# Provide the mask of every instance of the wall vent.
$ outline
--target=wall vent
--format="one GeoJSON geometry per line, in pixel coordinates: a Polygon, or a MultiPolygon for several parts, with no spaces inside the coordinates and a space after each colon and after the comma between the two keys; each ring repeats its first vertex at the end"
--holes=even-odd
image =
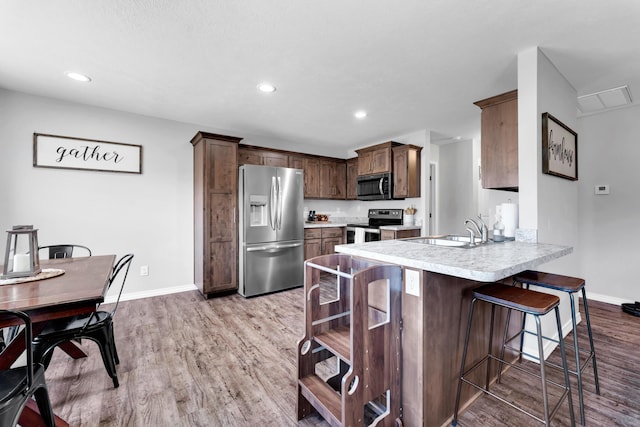
{"type": "Polygon", "coordinates": [[[602,111],[608,109],[616,108],[631,104],[632,102],[631,96],[627,85],[619,87],[577,97],[578,105],[578,109],[583,113],[592,113],[602,111]]]}

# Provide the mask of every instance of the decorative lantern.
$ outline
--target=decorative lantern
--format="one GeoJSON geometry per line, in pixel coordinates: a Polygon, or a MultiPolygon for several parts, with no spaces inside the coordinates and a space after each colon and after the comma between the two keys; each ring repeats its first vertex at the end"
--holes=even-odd
{"type": "Polygon", "coordinates": [[[8,235],[4,262],[3,274],[0,279],[4,279],[34,276],[41,272],[38,248],[37,229],[34,229],[32,225],[22,225],[20,226],[13,226],[12,230],[7,230],[8,235]]]}

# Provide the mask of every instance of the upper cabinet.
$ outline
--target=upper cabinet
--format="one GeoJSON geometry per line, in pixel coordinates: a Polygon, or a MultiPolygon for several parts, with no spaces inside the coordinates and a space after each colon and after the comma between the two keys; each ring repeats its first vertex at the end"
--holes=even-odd
{"type": "Polygon", "coordinates": [[[278,167],[288,167],[289,162],[288,155],[277,151],[267,150],[249,146],[240,146],[238,153],[238,162],[240,165],[247,164],[267,166],[278,167]]]}
{"type": "Polygon", "coordinates": [[[393,157],[393,179],[394,183],[393,198],[411,198],[420,197],[420,179],[421,163],[420,154],[422,147],[406,144],[392,147],[393,157]]]}
{"type": "Polygon", "coordinates": [[[388,142],[357,150],[355,151],[358,155],[358,175],[366,175],[391,172],[392,170],[392,147],[399,144],[395,142],[390,141],[388,142]]]}
{"type": "Polygon", "coordinates": [[[481,144],[482,188],[495,189],[513,191],[518,191],[518,118],[517,89],[516,90],[473,103],[482,109],[481,118],[481,144]]]}
{"type": "Polygon", "coordinates": [[[346,200],[357,200],[357,186],[358,164],[358,157],[347,159],[346,164],[346,200]]]}
{"type": "Polygon", "coordinates": [[[344,160],[322,159],[320,162],[320,198],[327,199],[334,199],[345,200],[346,196],[346,165],[344,160]]]}

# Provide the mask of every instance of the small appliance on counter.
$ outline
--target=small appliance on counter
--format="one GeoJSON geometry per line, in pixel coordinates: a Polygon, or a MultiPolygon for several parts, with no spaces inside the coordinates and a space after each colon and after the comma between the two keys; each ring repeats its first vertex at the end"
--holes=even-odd
{"type": "Polygon", "coordinates": [[[403,209],[369,209],[368,214],[368,223],[358,224],[347,224],[347,243],[359,243],[361,242],[356,240],[361,240],[365,242],[372,241],[380,241],[380,226],[393,225],[403,225],[403,209]],[[356,236],[361,237],[361,239],[356,239],[356,236]]]}

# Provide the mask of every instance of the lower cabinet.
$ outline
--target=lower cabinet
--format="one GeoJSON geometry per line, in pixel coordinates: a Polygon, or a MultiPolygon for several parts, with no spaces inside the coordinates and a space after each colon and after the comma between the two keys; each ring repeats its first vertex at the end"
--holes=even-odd
{"type": "Polygon", "coordinates": [[[305,260],[322,255],[331,254],[335,252],[335,246],[345,243],[345,227],[324,227],[322,228],[305,228],[304,233],[304,256],[305,260]]]}
{"type": "Polygon", "coordinates": [[[381,240],[393,240],[398,239],[415,237],[419,237],[421,233],[421,229],[413,229],[409,230],[380,230],[381,234],[381,240]]]}

